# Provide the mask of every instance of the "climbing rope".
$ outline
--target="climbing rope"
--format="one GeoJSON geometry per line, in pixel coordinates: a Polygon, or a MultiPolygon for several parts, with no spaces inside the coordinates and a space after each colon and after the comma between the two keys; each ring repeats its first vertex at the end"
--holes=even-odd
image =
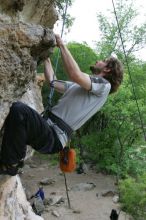
{"type": "MultiPolygon", "coordinates": [[[[54,82],[58,66],[59,59],[60,53],[60,49],[58,49],[58,53],[57,55],[55,69],[53,77],[53,80],[51,84],[50,85],[50,92],[48,98],[49,105],[52,106],[52,100],[54,93],[54,82]]],[[[61,32],[61,39],[63,36],[65,26],[67,11],[69,3],[69,0],[66,0],[65,11],[64,9],[63,18],[63,22],[61,32]]]]}
{"type": "Polygon", "coordinates": [[[69,209],[71,209],[71,205],[69,196],[68,189],[67,181],[65,172],[63,172],[63,174],[65,182],[66,193],[67,197],[68,205],[69,209]]]}
{"type": "MultiPolygon", "coordinates": [[[[65,9],[63,15],[63,22],[61,32],[61,39],[63,36],[65,25],[67,12],[69,0],[66,1],[65,9]]],[[[60,48],[58,51],[56,63],[55,70],[55,75],[57,71],[58,64],[60,53],[60,48]]]]}
{"type": "MultiPolygon", "coordinates": [[[[55,69],[53,77],[53,81],[50,84],[50,92],[48,97],[48,101],[49,105],[48,108],[50,109],[52,106],[52,100],[54,93],[54,82],[58,66],[59,59],[60,53],[60,49],[58,49],[58,52],[56,62],[55,69]]],[[[66,0],[65,11],[64,9],[63,18],[63,22],[61,32],[61,39],[63,36],[65,26],[67,11],[69,3],[69,0],[66,0]]],[[[67,180],[65,172],[63,172],[64,182],[65,180],[65,186],[67,198],[68,204],[69,209],[71,209],[71,205],[69,196],[68,189],[67,180]]]]}
{"type": "Polygon", "coordinates": [[[133,92],[135,99],[136,104],[138,112],[141,125],[141,127],[144,137],[145,142],[146,140],[146,133],[144,127],[144,125],[141,114],[140,109],[137,98],[134,85],[131,75],[130,67],[129,66],[128,59],[126,53],[124,44],[121,31],[118,18],[117,15],[116,9],[115,7],[114,0],[112,0],[112,3],[113,7],[116,20],[119,34],[123,50],[124,54],[127,67],[128,72],[130,79],[132,87],[133,92]]]}

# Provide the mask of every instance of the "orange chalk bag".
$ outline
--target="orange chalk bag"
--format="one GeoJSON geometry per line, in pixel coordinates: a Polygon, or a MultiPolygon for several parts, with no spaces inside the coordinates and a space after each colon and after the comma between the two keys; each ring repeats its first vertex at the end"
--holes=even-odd
{"type": "Polygon", "coordinates": [[[76,168],[76,153],[74,149],[69,147],[65,147],[61,152],[60,150],[59,157],[60,167],[61,171],[65,173],[68,172],[69,172],[69,173],[74,171],[76,168]]]}

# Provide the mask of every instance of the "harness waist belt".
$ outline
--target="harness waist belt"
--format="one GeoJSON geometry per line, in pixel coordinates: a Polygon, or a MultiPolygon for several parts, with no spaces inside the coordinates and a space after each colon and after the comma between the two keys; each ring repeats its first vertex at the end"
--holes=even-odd
{"type": "Polygon", "coordinates": [[[70,139],[73,132],[72,128],[65,122],[60,118],[51,112],[49,112],[48,116],[52,121],[53,123],[57,124],[57,125],[61,130],[65,131],[69,139],[70,139]]]}

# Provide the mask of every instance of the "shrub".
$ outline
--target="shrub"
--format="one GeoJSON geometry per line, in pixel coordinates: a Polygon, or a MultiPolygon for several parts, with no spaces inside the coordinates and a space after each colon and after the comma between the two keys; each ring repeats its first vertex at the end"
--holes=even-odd
{"type": "Polygon", "coordinates": [[[132,215],[135,220],[142,220],[146,219],[146,173],[140,176],[136,179],[130,177],[124,180],[120,181],[119,187],[120,191],[120,195],[122,205],[124,210],[132,215]]]}

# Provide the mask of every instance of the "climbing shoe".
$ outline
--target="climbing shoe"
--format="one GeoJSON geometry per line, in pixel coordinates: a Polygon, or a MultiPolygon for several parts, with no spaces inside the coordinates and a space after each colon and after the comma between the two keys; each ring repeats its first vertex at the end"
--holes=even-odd
{"type": "Polygon", "coordinates": [[[19,161],[17,165],[18,169],[18,174],[23,174],[24,160],[25,159],[23,159],[19,161]]]}
{"type": "Polygon", "coordinates": [[[17,165],[18,168],[23,168],[24,166],[24,159],[23,159],[19,161],[17,165]]]}
{"type": "Polygon", "coordinates": [[[7,175],[14,176],[18,174],[19,172],[19,170],[18,165],[10,165],[0,164],[0,175],[7,175]]]}

